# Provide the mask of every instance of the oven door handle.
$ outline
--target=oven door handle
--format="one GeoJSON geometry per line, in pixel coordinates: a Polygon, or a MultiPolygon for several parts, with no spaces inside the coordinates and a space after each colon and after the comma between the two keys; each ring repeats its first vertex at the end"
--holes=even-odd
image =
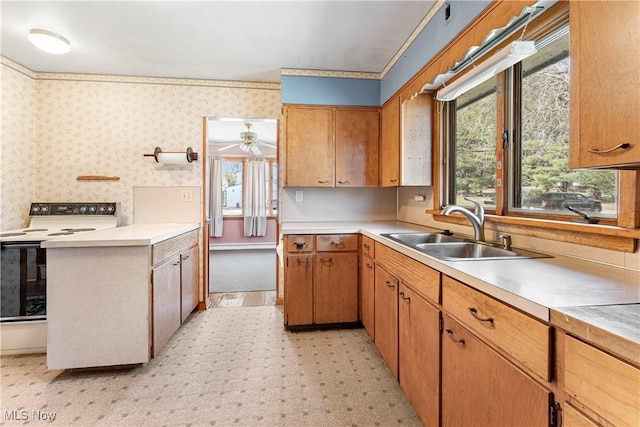
{"type": "Polygon", "coordinates": [[[40,248],[42,243],[38,242],[18,242],[14,243],[10,242],[4,242],[0,244],[1,248],[12,249],[23,249],[40,248]]]}

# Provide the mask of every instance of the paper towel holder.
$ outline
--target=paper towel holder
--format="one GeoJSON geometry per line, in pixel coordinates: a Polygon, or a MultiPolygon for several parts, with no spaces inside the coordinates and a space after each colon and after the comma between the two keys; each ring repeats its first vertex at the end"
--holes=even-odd
{"type": "MultiPolygon", "coordinates": [[[[182,153],[177,153],[163,152],[160,147],[155,147],[153,154],[144,154],[145,157],[154,157],[157,163],[163,163],[167,164],[176,163],[182,163],[180,162],[175,162],[170,160],[170,158],[161,159],[160,154],[180,154],[182,153]]],[[[191,163],[198,160],[198,153],[193,151],[191,147],[187,147],[185,155],[186,155],[186,162],[191,163]]]]}

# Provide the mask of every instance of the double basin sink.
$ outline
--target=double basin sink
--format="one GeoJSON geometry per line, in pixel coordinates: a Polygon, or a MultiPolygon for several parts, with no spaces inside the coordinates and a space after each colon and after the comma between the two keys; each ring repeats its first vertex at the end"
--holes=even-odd
{"type": "Polygon", "coordinates": [[[463,238],[442,233],[424,232],[417,232],[413,233],[385,233],[380,235],[417,250],[426,254],[443,260],[450,261],[487,260],[514,259],[521,259],[551,257],[548,255],[517,249],[506,249],[498,247],[482,242],[470,241],[463,238]]]}

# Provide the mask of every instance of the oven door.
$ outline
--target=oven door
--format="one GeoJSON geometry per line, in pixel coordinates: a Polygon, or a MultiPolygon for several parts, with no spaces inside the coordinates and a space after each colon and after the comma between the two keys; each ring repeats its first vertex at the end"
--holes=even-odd
{"type": "Polygon", "coordinates": [[[0,322],[12,321],[39,320],[46,318],[46,249],[40,248],[40,242],[6,242],[0,244],[1,259],[0,264],[0,322]]]}

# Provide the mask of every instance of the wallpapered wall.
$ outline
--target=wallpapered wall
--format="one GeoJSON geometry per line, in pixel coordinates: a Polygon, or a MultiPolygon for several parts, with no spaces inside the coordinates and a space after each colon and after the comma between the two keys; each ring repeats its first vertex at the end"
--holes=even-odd
{"type": "Polygon", "coordinates": [[[0,134],[0,230],[7,230],[22,227],[28,217],[28,207],[33,198],[35,189],[35,158],[36,154],[35,137],[36,87],[32,72],[16,65],[14,69],[0,64],[1,90],[0,121],[1,125],[0,134]]]}
{"type": "Polygon", "coordinates": [[[165,151],[184,151],[188,145],[200,153],[202,145],[202,117],[280,118],[280,84],[264,84],[148,78],[139,78],[32,73],[3,58],[2,65],[3,114],[2,147],[2,229],[21,227],[27,223],[28,205],[30,201],[121,201],[121,224],[132,223],[133,186],[201,186],[203,161],[185,165],[161,165],[142,154],[153,153],[154,147],[159,146],[165,151]],[[120,181],[76,181],[77,175],[97,175],[120,176],[120,181]]]}

